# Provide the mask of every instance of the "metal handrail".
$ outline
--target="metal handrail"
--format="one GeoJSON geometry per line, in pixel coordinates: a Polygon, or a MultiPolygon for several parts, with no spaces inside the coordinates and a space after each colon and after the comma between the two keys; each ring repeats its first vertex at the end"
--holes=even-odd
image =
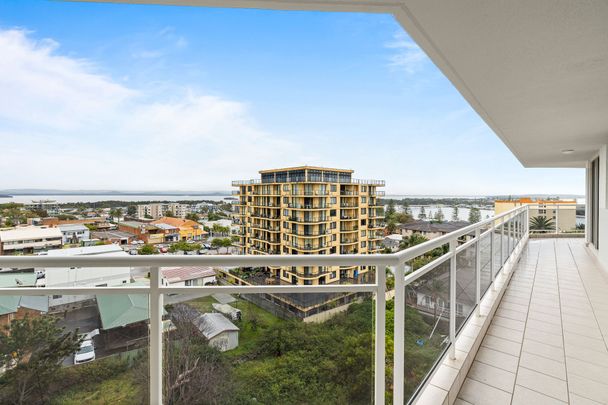
{"type": "MultiPolygon", "coordinates": [[[[386,266],[393,267],[395,276],[394,331],[394,356],[393,381],[405,381],[405,287],[444,263],[450,262],[450,336],[449,356],[455,357],[456,321],[456,255],[464,249],[475,247],[477,258],[475,268],[478,283],[481,270],[479,262],[479,243],[485,235],[498,233],[507,237],[507,250],[503,253],[503,243],[498,247],[494,246],[494,237],[490,238],[490,253],[493,258],[496,250],[500,249],[502,263],[516,254],[528,239],[529,206],[525,205],[397,253],[387,254],[287,255],[166,256],[162,255],[113,257],[85,256],[57,257],[41,256],[0,256],[0,267],[17,268],[45,267],[49,269],[65,267],[130,267],[141,266],[150,267],[150,285],[133,287],[34,287],[0,288],[0,295],[33,295],[148,294],[150,298],[150,399],[152,403],[160,403],[162,397],[162,360],[162,314],[164,294],[211,293],[247,293],[252,294],[309,293],[375,292],[377,321],[375,326],[376,342],[384,342],[385,326],[385,272],[381,270],[386,266]],[[288,285],[208,286],[192,286],[174,287],[161,285],[160,267],[183,266],[252,267],[331,266],[363,266],[377,267],[375,283],[363,284],[288,285]],[[443,245],[449,245],[450,251],[419,269],[406,275],[406,263],[443,245]],[[466,235],[474,235],[469,242],[459,247],[459,240],[466,235]]],[[[385,349],[383,343],[375,346],[375,390],[384,393],[385,349]]],[[[399,383],[393,386],[393,403],[405,403],[404,385],[399,383]]],[[[495,282],[494,260],[490,260],[491,283],[495,282]]],[[[481,293],[478,285],[476,291],[476,306],[479,307],[481,293]]],[[[376,403],[383,404],[383,395],[376,395],[376,403]]]]}

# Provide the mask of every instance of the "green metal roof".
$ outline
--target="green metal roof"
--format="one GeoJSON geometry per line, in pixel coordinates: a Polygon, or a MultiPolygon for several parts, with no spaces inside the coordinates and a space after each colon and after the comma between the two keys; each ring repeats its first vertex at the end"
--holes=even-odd
{"type": "Polygon", "coordinates": [[[127,294],[123,295],[117,294],[111,295],[97,295],[96,297],[102,325],[102,329],[110,329],[124,326],[149,319],[149,302],[148,295],[144,294],[127,294]]]}
{"type": "Polygon", "coordinates": [[[36,275],[34,272],[24,273],[10,273],[2,272],[0,275],[0,288],[23,287],[30,287],[35,286],[36,280],[36,275]]]}
{"type": "Polygon", "coordinates": [[[0,296],[0,315],[3,315],[17,312],[21,296],[0,296]]]}

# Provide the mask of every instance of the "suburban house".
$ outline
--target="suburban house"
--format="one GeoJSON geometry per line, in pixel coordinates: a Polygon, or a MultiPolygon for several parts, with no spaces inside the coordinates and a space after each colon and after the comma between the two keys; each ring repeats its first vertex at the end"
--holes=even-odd
{"type": "Polygon", "coordinates": [[[152,224],[135,221],[125,221],[118,224],[118,230],[120,231],[129,233],[135,235],[136,239],[142,240],[146,243],[151,244],[156,244],[165,242],[163,230],[159,228],[152,224]]]}
{"type": "Polygon", "coordinates": [[[178,286],[202,286],[216,283],[216,272],[210,267],[177,267],[175,268],[163,268],[162,271],[163,282],[165,285],[178,286]]]}
{"type": "Polygon", "coordinates": [[[29,226],[14,228],[0,231],[0,255],[23,254],[29,254],[47,250],[60,248],[62,245],[63,236],[60,230],[56,228],[29,226]]]}
{"type": "Polygon", "coordinates": [[[81,224],[67,224],[65,225],[58,225],[57,227],[61,231],[64,244],[79,244],[84,241],[90,239],[90,230],[85,226],[81,224]]]}
{"type": "Polygon", "coordinates": [[[470,225],[470,223],[466,221],[433,222],[418,220],[398,225],[398,227],[402,236],[407,237],[411,236],[415,234],[421,235],[429,239],[433,239],[470,225]]]}
{"type": "Polygon", "coordinates": [[[163,217],[159,219],[151,222],[152,225],[165,224],[170,225],[179,229],[179,238],[181,241],[192,240],[198,241],[202,240],[207,233],[200,224],[194,221],[179,218],[169,217],[163,217]]]}
{"type": "MultiPolygon", "coordinates": [[[[44,277],[38,280],[36,286],[57,287],[91,287],[116,286],[129,283],[131,279],[130,267],[67,267],[65,268],[53,268],[43,269],[44,273],[44,277]]],[[[56,257],[75,256],[93,256],[114,257],[129,256],[119,245],[113,244],[105,245],[73,248],[49,251],[48,256],[56,257]]],[[[49,306],[52,307],[64,306],[75,307],[81,306],[83,301],[92,300],[93,296],[85,296],[53,295],[49,300],[49,306]]]]}
{"type": "Polygon", "coordinates": [[[397,251],[399,248],[400,244],[403,239],[403,235],[399,234],[390,234],[392,235],[387,235],[382,242],[385,247],[391,249],[391,251],[397,251]]]}
{"type": "Polygon", "coordinates": [[[235,325],[223,315],[220,313],[206,313],[199,316],[193,320],[193,323],[204,337],[208,340],[209,345],[223,352],[238,347],[238,338],[239,328],[235,325]]]}
{"type": "MultiPolygon", "coordinates": [[[[0,328],[10,325],[10,322],[15,319],[21,319],[28,315],[29,318],[38,316],[42,313],[48,312],[48,299],[44,296],[25,296],[13,295],[11,296],[0,296],[0,328]]],[[[0,272],[0,288],[8,288],[31,287],[35,286],[36,280],[36,276],[35,272],[20,273],[8,272],[0,272]]]]}

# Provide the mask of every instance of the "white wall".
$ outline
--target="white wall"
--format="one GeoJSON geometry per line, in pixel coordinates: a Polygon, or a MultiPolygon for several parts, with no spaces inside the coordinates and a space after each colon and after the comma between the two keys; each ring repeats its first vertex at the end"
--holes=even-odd
{"type": "MultiPolygon", "coordinates": [[[[599,155],[599,222],[598,226],[599,236],[599,243],[598,258],[605,269],[608,269],[608,199],[607,195],[608,191],[608,145],[604,145],[600,148],[599,155]]],[[[589,248],[594,249],[590,243],[589,248]]],[[[589,195],[587,195],[587,201],[589,201],[589,195]]]]}

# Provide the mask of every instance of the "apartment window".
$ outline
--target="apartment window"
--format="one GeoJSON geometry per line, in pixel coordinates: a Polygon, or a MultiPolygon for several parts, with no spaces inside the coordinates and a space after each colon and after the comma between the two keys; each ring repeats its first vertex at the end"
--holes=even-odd
{"type": "Polygon", "coordinates": [[[366,241],[362,241],[361,243],[361,247],[364,248],[366,247],[366,241]]]}
{"type": "Polygon", "coordinates": [[[53,295],[52,298],[54,299],[58,299],[62,298],[62,295],[53,295]]]}
{"type": "Polygon", "coordinates": [[[330,216],[336,216],[336,211],[335,209],[331,209],[330,212],[330,216]]]}
{"type": "Polygon", "coordinates": [[[288,204],[289,202],[289,198],[287,197],[283,197],[283,202],[284,204],[288,204]]]}
{"type": "Polygon", "coordinates": [[[362,230],[361,232],[361,236],[364,237],[366,236],[366,230],[362,230]]]}
{"type": "MultiPolygon", "coordinates": [[[[365,193],[366,191],[367,193],[367,186],[361,186],[361,192],[365,193]]],[[[364,196],[363,198],[365,198],[364,196]]]]}
{"type": "Polygon", "coordinates": [[[288,275],[286,270],[283,270],[282,273],[283,278],[288,278],[288,275]]]}
{"type": "Polygon", "coordinates": [[[366,220],[364,219],[361,220],[361,225],[364,226],[366,225],[366,220]]]}
{"type": "Polygon", "coordinates": [[[333,184],[331,186],[331,192],[336,192],[337,190],[337,185],[333,184]]]}
{"type": "Polygon", "coordinates": [[[333,279],[337,277],[337,276],[336,272],[332,272],[331,274],[330,272],[330,279],[333,279]]]}
{"type": "Polygon", "coordinates": [[[283,187],[283,191],[289,191],[290,189],[290,188],[288,184],[284,184],[283,187]]]}
{"type": "Polygon", "coordinates": [[[361,210],[361,214],[364,215],[366,215],[367,211],[367,210],[366,208],[362,208],[361,210]]]}
{"type": "Polygon", "coordinates": [[[312,285],[312,281],[310,280],[304,280],[304,285],[312,285]]]}
{"type": "Polygon", "coordinates": [[[362,196],[361,199],[361,203],[365,203],[367,202],[367,198],[364,196],[362,196]]]}
{"type": "Polygon", "coordinates": [[[336,234],[332,234],[331,239],[332,241],[336,241],[336,234]]]}
{"type": "Polygon", "coordinates": [[[330,229],[336,229],[337,223],[335,222],[331,222],[330,225],[330,229]]]}
{"type": "Polygon", "coordinates": [[[289,210],[285,209],[283,211],[283,215],[285,216],[289,216],[289,210]]]}
{"type": "Polygon", "coordinates": [[[331,197],[330,202],[331,200],[331,204],[336,204],[337,202],[337,198],[335,197],[331,197]]]}

